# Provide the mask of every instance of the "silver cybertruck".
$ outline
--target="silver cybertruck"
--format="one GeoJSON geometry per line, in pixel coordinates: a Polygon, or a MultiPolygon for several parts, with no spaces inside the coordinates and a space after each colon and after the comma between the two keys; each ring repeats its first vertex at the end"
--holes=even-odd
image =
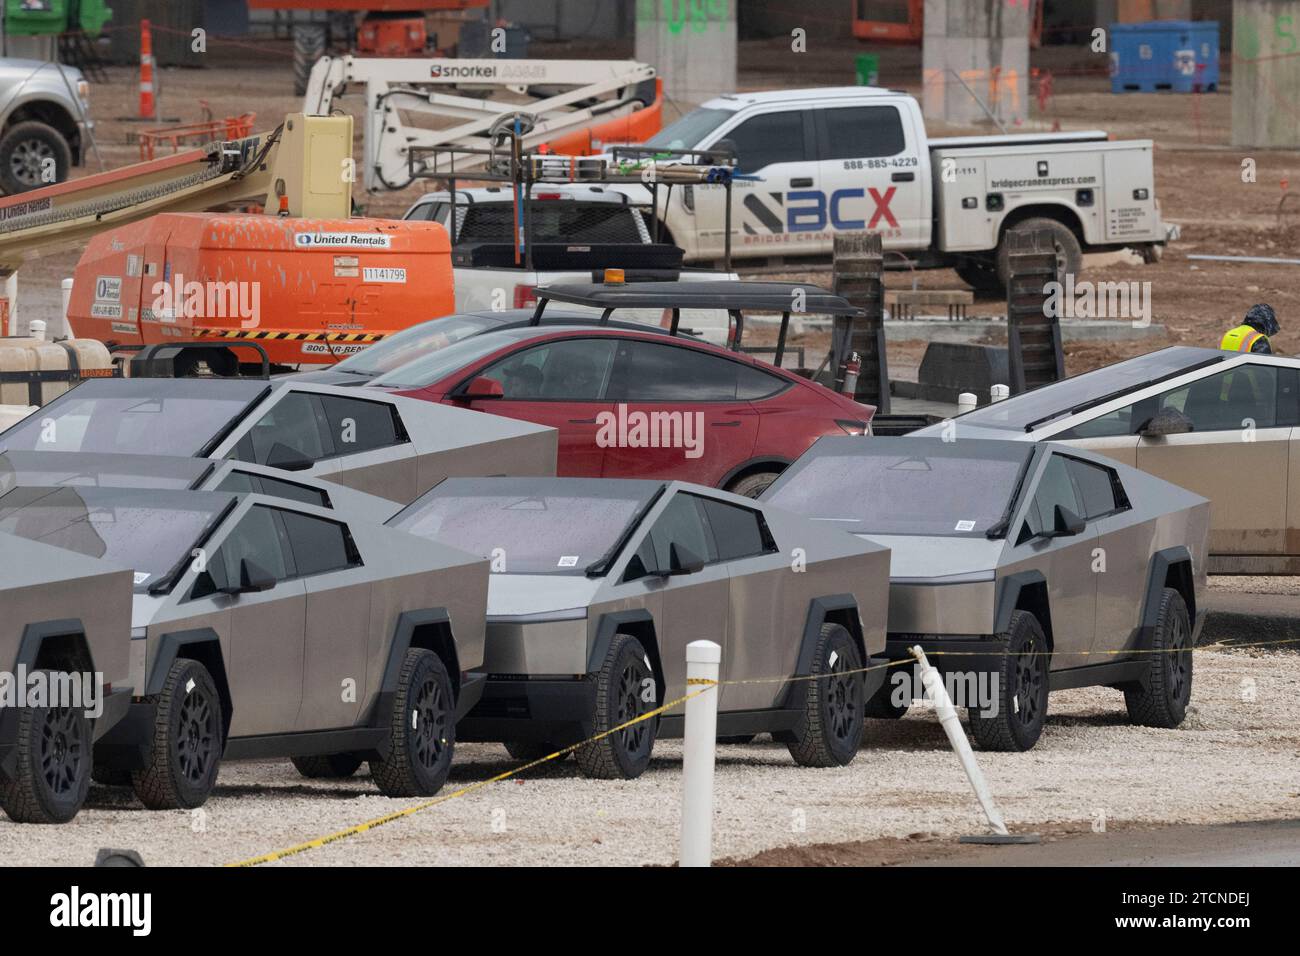
{"type": "Polygon", "coordinates": [[[558,434],[550,427],[399,396],[377,389],[344,389],[286,378],[280,380],[155,378],[86,380],[0,434],[0,451],[196,457],[203,459],[232,459],[325,480],[405,504],[446,477],[454,475],[554,475],[558,434]]]}
{"type": "MultiPolygon", "coordinates": [[[[761,500],[890,547],[892,554],[887,657],[906,660],[910,646],[919,644],[941,672],[966,681],[968,714],[974,739],[987,750],[1027,750],[1038,740],[1046,718],[1049,690],[1099,685],[1122,689],[1131,721],[1147,726],[1173,727],[1182,722],[1191,694],[1192,652],[1205,612],[1197,597],[1205,584],[1209,502],[1191,492],[1097,454],[1057,444],[967,438],[822,438],[763,494],[761,500]]],[[[920,694],[913,675],[901,669],[870,703],[871,716],[899,717],[920,694]]]]}
{"type": "MultiPolygon", "coordinates": [[[[535,759],[635,719],[685,692],[685,647],[702,638],[722,645],[718,734],[741,737],[767,731],[787,744],[796,762],[809,766],[847,765],[861,742],[864,702],[884,678],[883,668],[867,671],[884,649],[889,554],[884,548],[743,497],[689,483],[621,479],[464,478],[446,480],[394,517],[389,525],[486,557],[492,562],[483,670],[489,675],[483,697],[457,729],[462,740],[502,741],[516,759],[535,759]]],[[[631,779],[645,772],[657,736],[681,736],[684,721],[679,708],[578,747],[575,758],[587,776],[631,779]]]]}
{"type": "MultiPolygon", "coordinates": [[[[73,569],[78,559],[129,570],[130,617],[122,621],[116,644],[101,632],[93,664],[129,662],[126,668],[103,669],[115,692],[130,696],[124,716],[104,732],[75,720],[77,735],[95,734],[94,746],[62,772],[75,785],[55,795],[46,776],[27,783],[40,800],[59,807],[49,819],[68,819],[77,811],[89,775],[107,784],[130,784],[148,808],[198,807],[210,794],[221,758],[290,757],[306,777],[348,777],[367,759],[378,788],[390,797],[434,794],[447,777],[455,740],[455,723],[481,696],[484,628],[488,579],[486,560],[324,507],[261,494],[92,487],[16,487],[0,497],[0,533],[63,552],[73,569]]],[[[55,603],[48,612],[27,611],[39,625],[45,613],[67,616],[55,603]]]]}

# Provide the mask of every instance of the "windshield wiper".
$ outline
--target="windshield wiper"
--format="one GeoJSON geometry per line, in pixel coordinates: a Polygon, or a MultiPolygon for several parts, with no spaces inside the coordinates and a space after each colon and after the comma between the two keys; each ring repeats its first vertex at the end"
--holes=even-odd
{"type": "Polygon", "coordinates": [[[1154,385],[1223,361],[1229,352],[1221,356],[1216,356],[1143,382],[1130,385],[1113,391],[1100,397],[1088,400],[1064,410],[1055,411],[1028,423],[1024,427],[1025,432],[1031,432],[1040,425],[1060,417],[1077,414],[1143,388],[1154,385]]]}
{"type": "Polygon", "coordinates": [[[587,566],[584,570],[585,575],[589,577],[600,577],[608,571],[609,566],[633,535],[644,518],[663,494],[667,484],[662,484],[637,512],[616,541],[601,557],[587,566]]]}
{"type": "Polygon", "coordinates": [[[988,528],[985,533],[986,538],[992,540],[1005,537],[1009,529],[1010,523],[1015,511],[1015,507],[1028,474],[1030,466],[1036,456],[1032,448],[1020,468],[1012,493],[1001,517],[998,522],[988,528]]]}

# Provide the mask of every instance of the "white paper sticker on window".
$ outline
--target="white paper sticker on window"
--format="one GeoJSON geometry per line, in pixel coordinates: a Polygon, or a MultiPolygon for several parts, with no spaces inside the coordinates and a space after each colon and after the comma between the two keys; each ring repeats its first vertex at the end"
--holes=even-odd
{"type": "Polygon", "coordinates": [[[975,522],[972,520],[961,520],[956,523],[955,531],[960,532],[968,532],[974,530],[975,526],[975,522]]]}
{"type": "Polygon", "coordinates": [[[134,584],[138,586],[146,582],[151,576],[151,574],[146,572],[134,572],[134,584]]]}
{"type": "Polygon", "coordinates": [[[573,556],[561,556],[557,566],[564,568],[577,567],[579,556],[575,555],[573,556]]]}

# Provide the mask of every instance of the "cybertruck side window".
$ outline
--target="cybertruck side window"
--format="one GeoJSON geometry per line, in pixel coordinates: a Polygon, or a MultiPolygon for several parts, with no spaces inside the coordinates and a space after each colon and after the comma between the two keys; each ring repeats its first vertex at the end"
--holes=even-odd
{"type": "Polygon", "coordinates": [[[1238,431],[1251,425],[1256,428],[1269,428],[1278,425],[1278,378],[1276,366],[1243,364],[1227,371],[1201,378],[1185,386],[1162,394],[1159,398],[1157,411],[1169,408],[1176,409],[1192,421],[1194,431],[1238,431]]]}
{"type": "Polygon", "coordinates": [[[671,565],[671,548],[674,543],[708,564],[718,560],[717,548],[702,511],[702,501],[698,496],[687,494],[677,494],[655,523],[651,531],[657,568],[668,569],[671,565]]]}
{"type": "Polygon", "coordinates": [[[313,461],[318,461],[326,455],[317,414],[317,407],[312,396],[304,393],[293,392],[286,395],[269,410],[239,441],[232,455],[234,459],[266,465],[275,446],[280,445],[313,461]]]}
{"type": "Polygon", "coordinates": [[[1058,454],[1053,454],[1046,465],[1027,513],[1026,530],[1021,531],[1017,544],[1053,528],[1056,505],[1060,506],[1077,516],[1082,516],[1084,512],[1064,457],[1058,454]]]}
{"type": "Polygon", "coordinates": [[[1112,469],[1069,457],[1067,464],[1082,500],[1083,511],[1081,516],[1089,520],[1127,509],[1129,504],[1116,472],[1112,469]]]}
{"type": "Polygon", "coordinates": [[[239,493],[260,493],[289,500],[326,508],[333,507],[325,491],[301,484],[260,475],[255,475],[233,469],[222,481],[215,490],[239,493]]]}
{"type": "Polygon", "coordinates": [[[395,408],[391,404],[321,394],[319,398],[324,411],[334,455],[352,454],[397,445],[409,440],[395,408]]]}
{"type": "Polygon", "coordinates": [[[702,505],[715,541],[719,560],[725,561],[761,555],[776,551],[776,546],[761,514],[755,510],[712,499],[702,499],[702,505]]]}
{"type": "Polygon", "coordinates": [[[288,559],[288,542],[273,510],[264,506],[254,506],[229,533],[216,552],[207,558],[208,577],[200,576],[190,594],[191,598],[204,597],[223,587],[227,582],[234,584],[239,582],[242,563],[246,558],[281,582],[292,576],[292,567],[288,559]]]}
{"type": "Polygon", "coordinates": [[[337,522],[289,511],[280,511],[280,516],[287,532],[297,574],[301,577],[359,566],[361,561],[345,525],[337,522]]]}

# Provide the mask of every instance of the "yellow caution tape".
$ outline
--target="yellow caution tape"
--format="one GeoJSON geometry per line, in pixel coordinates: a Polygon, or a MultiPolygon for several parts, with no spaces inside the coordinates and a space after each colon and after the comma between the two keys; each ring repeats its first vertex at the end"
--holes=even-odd
{"type": "MultiPolygon", "coordinates": [[[[251,867],[273,862],[357,836],[438,805],[472,793],[564,756],[588,744],[596,742],[634,725],[658,716],[715,687],[748,685],[766,683],[792,683],[844,676],[917,663],[911,657],[839,672],[819,674],[717,681],[699,678],[687,678],[686,685],[700,688],[589,738],[512,769],[404,809],[378,817],[342,830],[279,850],[226,865],[233,867],[251,867]]],[[[1119,651],[1093,651],[1059,652],[1080,655],[1100,654],[1105,655],[1221,650],[1298,643],[1300,639],[1279,639],[1239,644],[1219,644],[1199,646],[1188,649],[1154,649],[1119,651]]],[[[927,651],[927,657],[946,656],[989,656],[997,652],[979,651],[927,651]]],[[[1051,656],[1053,652],[1023,652],[1012,656],[1051,656]]]]}

